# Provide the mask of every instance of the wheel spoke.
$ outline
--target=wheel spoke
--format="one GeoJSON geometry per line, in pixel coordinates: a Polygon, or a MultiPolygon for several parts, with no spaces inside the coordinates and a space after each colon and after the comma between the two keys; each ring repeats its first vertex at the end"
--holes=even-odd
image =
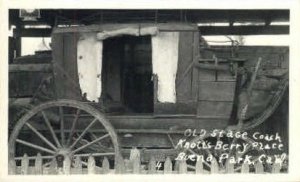
{"type": "Polygon", "coordinates": [[[70,146],[69,145],[72,139],[72,135],[73,136],[76,125],[81,111],[80,109],[77,109],[75,118],[74,118],[70,132],[68,138],[66,146],[70,146]]]}
{"type": "MultiPolygon", "coordinates": [[[[237,139],[238,138],[234,137],[231,143],[231,146],[236,143],[237,139]]],[[[230,149],[228,155],[231,156],[231,155],[233,151],[234,150],[230,149]]],[[[229,141],[229,143],[230,143],[230,142],[229,141]]]]}
{"type": "Polygon", "coordinates": [[[43,163],[43,167],[47,167],[53,162],[51,161],[49,162],[48,162],[44,164],[43,163]]]}
{"type": "MultiPolygon", "coordinates": [[[[216,150],[213,151],[215,152],[217,156],[221,156],[222,153],[224,153],[223,147],[222,149],[216,150]]],[[[222,142],[224,143],[222,144],[223,146],[225,141],[224,140],[222,141],[220,136],[218,134],[217,137],[217,142],[221,141],[222,142]]]]}
{"type": "Polygon", "coordinates": [[[27,146],[33,148],[46,152],[53,154],[55,154],[55,151],[53,151],[49,149],[36,145],[25,141],[24,140],[16,139],[16,143],[17,141],[19,143],[27,146]]]}
{"type": "Polygon", "coordinates": [[[53,159],[56,157],[53,156],[52,158],[48,158],[52,160],[48,162],[47,161],[44,165],[43,163],[43,167],[47,167],[50,166],[53,161],[53,159]]]}
{"type": "Polygon", "coordinates": [[[73,143],[70,147],[71,150],[78,142],[86,133],[98,119],[96,118],[94,118],[94,119],[84,130],[81,134],[73,143]]]}
{"type": "Polygon", "coordinates": [[[52,149],[57,150],[57,148],[46,138],[35,128],[30,124],[29,123],[25,123],[25,125],[29,128],[38,136],[39,136],[39,138],[47,144],[48,144],[48,147],[49,145],[52,149]]]}
{"type": "Polygon", "coordinates": [[[75,153],[93,144],[100,141],[101,140],[109,136],[109,134],[106,134],[98,138],[97,139],[90,142],[78,148],[71,153],[75,153]]]}
{"type": "Polygon", "coordinates": [[[189,147],[188,151],[193,154],[195,155],[199,155],[191,149],[189,147]]]}
{"type": "MultiPolygon", "coordinates": [[[[89,165],[88,162],[81,161],[81,162],[84,166],[88,166],[89,165]]],[[[96,165],[95,168],[100,169],[102,168],[96,165]]]]}
{"type": "Polygon", "coordinates": [[[259,160],[259,156],[257,156],[251,161],[255,163],[256,162],[259,160]]]}
{"type": "Polygon", "coordinates": [[[115,155],[115,153],[113,152],[108,152],[106,153],[94,153],[88,154],[90,153],[82,154],[75,154],[72,156],[77,157],[85,157],[94,156],[92,157],[104,156],[115,155]]]}
{"type": "Polygon", "coordinates": [[[205,149],[205,150],[208,154],[209,155],[214,156],[209,149],[205,149]]]}
{"type": "MultiPolygon", "coordinates": [[[[108,150],[110,149],[106,147],[108,146],[104,146],[101,142],[98,142],[98,146],[102,148],[100,149],[103,149],[107,151],[108,150]]],[[[94,133],[90,132],[91,135],[94,140],[98,138],[97,137],[94,133]]]]}
{"type": "Polygon", "coordinates": [[[61,105],[59,108],[60,123],[60,131],[61,139],[61,143],[64,147],[65,144],[65,140],[64,127],[64,117],[63,108],[61,105]]]}
{"type": "Polygon", "coordinates": [[[196,167],[191,165],[187,165],[187,167],[191,169],[196,170],[196,167]]]}
{"type": "MultiPolygon", "coordinates": [[[[50,155],[46,156],[41,156],[42,159],[50,159],[54,157],[53,155],[49,156],[50,155]]],[[[36,156],[28,156],[28,159],[30,160],[34,160],[38,157],[36,156]]],[[[21,157],[16,157],[13,159],[18,160],[22,160],[23,158],[23,156],[19,156],[21,157]]]]}
{"type": "Polygon", "coordinates": [[[61,144],[60,144],[58,139],[49,121],[49,120],[46,115],[44,111],[41,111],[43,117],[45,121],[47,126],[49,129],[55,142],[58,147],[61,147],[61,144]]]}

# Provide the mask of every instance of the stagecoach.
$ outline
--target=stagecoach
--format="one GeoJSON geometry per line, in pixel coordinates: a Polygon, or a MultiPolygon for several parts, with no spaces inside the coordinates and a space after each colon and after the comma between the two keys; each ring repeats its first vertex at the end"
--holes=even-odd
{"type": "MultiPolygon", "coordinates": [[[[36,156],[38,152],[42,157],[44,166],[50,165],[53,157],[60,163],[66,158],[73,160],[80,157],[84,160],[93,155],[97,161],[105,157],[118,169],[118,163],[128,156],[131,148],[142,149],[142,161],[149,161],[149,156],[154,156],[158,161],[168,156],[175,158],[180,151],[195,154],[211,154],[218,159],[218,151],[183,149],[177,146],[178,141],[184,137],[189,141],[220,140],[203,136],[183,135],[187,130],[204,131],[212,131],[216,129],[227,131],[247,131],[256,127],[269,118],[280,103],[288,85],[287,70],[261,70],[262,58],[255,59],[253,66],[246,68],[248,59],[234,55],[236,46],[222,51],[231,52],[225,58],[217,55],[218,50],[207,46],[196,24],[184,23],[140,23],[118,24],[114,23],[54,28],[52,35],[51,52],[39,52],[35,57],[19,58],[10,66],[10,100],[9,159],[18,163],[25,153],[29,156],[36,156]],[[12,96],[23,88],[18,83],[27,78],[31,79],[24,84],[31,87],[27,92],[27,98],[12,96]],[[257,100],[263,98],[263,104],[257,109],[257,100]],[[262,89],[254,89],[263,85],[262,89]]],[[[243,155],[247,152],[259,153],[264,152],[250,147],[245,153],[239,154],[234,150],[226,151],[231,155],[243,155]]],[[[188,166],[191,171],[195,169],[195,163],[189,161],[188,166]]],[[[232,143],[240,141],[224,139],[224,141],[232,143]]],[[[211,163],[206,162],[204,168],[210,168],[211,163]]],[[[250,139],[239,142],[252,143],[250,139]]]]}

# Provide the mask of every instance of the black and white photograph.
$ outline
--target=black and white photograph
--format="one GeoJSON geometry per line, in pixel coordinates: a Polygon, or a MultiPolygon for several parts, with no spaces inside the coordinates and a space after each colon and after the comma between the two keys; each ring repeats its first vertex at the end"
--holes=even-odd
{"type": "Polygon", "coordinates": [[[291,42],[296,40],[291,40],[291,8],[208,8],[122,8],[102,8],[98,6],[91,8],[25,8],[7,8],[7,15],[7,59],[1,62],[7,62],[7,105],[6,133],[7,163],[2,172],[9,177],[45,175],[58,176],[77,176],[134,175],[140,176],[177,175],[182,174],[196,177],[200,175],[213,176],[222,174],[241,175],[289,175],[293,156],[291,146],[295,141],[290,138],[291,127],[290,112],[292,99],[290,94],[291,42]]]}

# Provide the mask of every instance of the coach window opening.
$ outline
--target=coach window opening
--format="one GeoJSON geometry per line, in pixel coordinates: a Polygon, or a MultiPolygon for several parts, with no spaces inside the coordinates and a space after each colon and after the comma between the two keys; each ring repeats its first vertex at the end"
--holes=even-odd
{"type": "Polygon", "coordinates": [[[151,36],[127,36],[113,37],[103,40],[102,75],[102,87],[101,100],[107,112],[139,113],[153,113],[153,93],[154,91],[152,77],[152,59],[151,36]]]}

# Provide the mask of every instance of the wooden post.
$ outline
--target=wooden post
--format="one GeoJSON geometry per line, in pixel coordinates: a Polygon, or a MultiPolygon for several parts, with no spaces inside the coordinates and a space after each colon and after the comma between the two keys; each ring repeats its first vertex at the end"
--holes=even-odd
{"type": "Polygon", "coordinates": [[[179,174],[186,174],[187,172],[187,165],[185,160],[181,160],[179,163],[179,174]]]}
{"type": "Polygon", "coordinates": [[[20,33],[21,26],[19,22],[18,22],[16,26],[16,28],[14,32],[13,33],[14,35],[13,36],[15,40],[15,52],[16,50],[15,56],[14,58],[22,56],[21,55],[21,46],[22,38],[21,40],[22,36],[21,38],[20,33]]]}
{"type": "Polygon", "coordinates": [[[263,164],[259,161],[258,160],[255,164],[255,173],[260,174],[264,173],[264,169],[263,164]]]}
{"type": "Polygon", "coordinates": [[[23,174],[24,175],[29,173],[29,162],[28,155],[25,153],[21,161],[21,174],[23,174]]]}
{"type": "Polygon", "coordinates": [[[93,156],[91,154],[88,159],[88,167],[87,165],[88,169],[88,174],[96,174],[96,169],[95,160],[93,156]]]}
{"type": "Polygon", "coordinates": [[[74,169],[74,173],[77,174],[82,174],[83,170],[82,172],[82,163],[80,155],[79,157],[78,155],[75,159],[74,169]]]}
{"type": "Polygon", "coordinates": [[[249,173],[249,164],[247,163],[243,163],[241,169],[241,173],[244,173],[245,174],[249,173]]]}
{"type": "Polygon", "coordinates": [[[38,153],[35,161],[35,174],[43,174],[43,173],[42,158],[40,153],[38,153]]]}
{"type": "Polygon", "coordinates": [[[156,162],[154,156],[151,156],[148,167],[148,174],[155,174],[156,172],[156,162]]]}
{"type": "Polygon", "coordinates": [[[172,163],[170,158],[168,157],[167,157],[164,164],[164,174],[171,174],[172,172],[172,163]]]}
{"type": "Polygon", "coordinates": [[[71,171],[71,161],[69,157],[67,156],[65,156],[63,163],[63,174],[69,175],[71,171]]]}
{"type": "Polygon", "coordinates": [[[155,74],[154,73],[152,77],[153,79],[153,88],[154,92],[153,94],[154,102],[153,100],[154,104],[154,107],[158,102],[158,76],[155,74]]]}
{"type": "Polygon", "coordinates": [[[135,148],[131,150],[130,156],[130,160],[133,166],[133,173],[135,174],[139,174],[140,172],[140,167],[141,169],[140,162],[141,164],[140,155],[140,151],[137,149],[135,148]]]}
{"type": "Polygon", "coordinates": [[[108,174],[110,169],[110,165],[108,160],[107,157],[104,157],[102,164],[103,173],[106,174],[108,174]]]}
{"type": "Polygon", "coordinates": [[[195,167],[195,173],[198,174],[203,174],[204,172],[203,167],[203,163],[202,159],[198,160],[197,161],[195,167]]]}

